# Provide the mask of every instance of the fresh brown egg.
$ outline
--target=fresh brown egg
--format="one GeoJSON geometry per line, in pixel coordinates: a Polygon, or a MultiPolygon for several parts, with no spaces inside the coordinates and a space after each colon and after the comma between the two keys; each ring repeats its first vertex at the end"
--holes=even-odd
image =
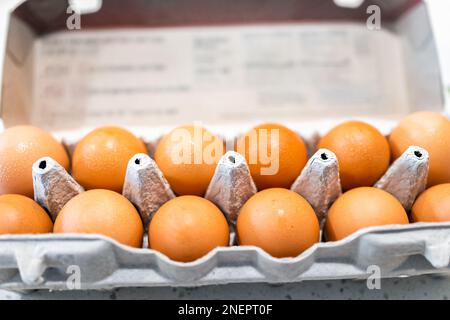
{"type": "Polygon", "coordinates": [[[136,153],[147,153],[146,146],[142,141],[130,132],[122,128],[116,127],[103,127],[94,130],[87,135],[76,145],[72,159],[72,173],[75,179],[86,189],[106,189],[118,192],[122,192],[128,162],[136,153]]]}
{"type": "Polygon", "coordinates": [[[28,234],[51,233],[53,228],[53,224],[47,213],[36,202],[25,196],[14,194],[0,195],[0,234],[28,234]]]}
{"type": "Polygon", "coordinates": [[[186,125],[175,129],[161,139],[157,146],[155,153],[155,160],[174,191],[177,195],[192,195],[203,196],[214,174],[217,165],[225,150],[224,143],[219,138],[201,126],[186,125]]]}
{"type": "Polygon", "coordinates": [[[328,241],[334,241],[342,239],[355,232],[366,227],[396,224],[408,224],[408,218],[406,212],[400,202],[394,196],[383,190],[371,187],[360,187],[348,191],[336,200],[329,210],[325,228],[326,237],[328,241]]]}
{"type": "Polygon", "coordinates": [[[335,127],[319,140],[318,148],[325,148],[334,152],[338,158],[339,166],[339,171],[342,187],[345,190],[363,186],[371,186],[384,174],[388,167],[390,162],[390,153],[388,141],[376,128],[366,123],[358,121],[350,121],[341,124],[335,127]]]}
{"type": "Polygon", "coordinates": [[[308,156],[306,147],[302,139],[299,135],[288,128],[278,124],[267,123],[257,126],[238,139],[236,146],[236,151],[244,155],[249,167],[253,179],[259,191],[260,190],[277,187],[282,188],[289,188],[301,172],[307,161],[308,156]]]}
{"type": "Polygon", "coordinates": [[[279,188],[274,188],[261,191],[250,198],[241,209],[237,221],[237,236],[240,245],[253,245],[261,248],[274,257],[295,257],[319,241],[319,234],[320,232],[318,220],[314,211],[310,204],[302,197],[298,194],[290,190],[279,188]]]}
{"type": "Polygon", "coordinates": [[[150,248],[161,252],[173,260],[183,262],[190,262],[202,257],[215,248],[222,246],[228,246],[229,240],[229,230],[227,222],[221,211],[211,202],[203,198],[196,196],[180,196],[165,203],[156,213],[150,223],[149,228],[149,246],[150,248]]]}
{"type": "Polygon", "coordinates": [[[69,159],[65,149],[61,143],[44,130],[36,127],[23,125],[9,128],[0,134],[0,194],[20,194],[32,198],[34,193],[33,189],[32,172],[32,166],[35,161],[42,157],[47,156],[51,157],[66,169],[69,169],[69,159]]]}
{"type": "Polygon", "coordinates": [[[392,132],[389,139],[392,155],[394,159],[398,158],[411,145],[422,147],[428,151],[430,160],[429,166],[428,187],[444,183],[450,183],[450,166],[448,162],[450,158],[450,120],[442,114],[431,112],[418,112],[410,115],[401,121],[397,127],[392,132]]]}
{"type": "Polygon", "coordinates": [[[125,197],[113,191],[100,189],[95,189],[84,192],[76,196],[67,202],[58,215],[54,225],[54,233],[77,233],[98,234],[106,236],[126,245],[139,248],[142,246],[143,232],[143,225],[140,216],[135,208],[125,197]]]}
{"type": "Polygon", "coordinates": [[[445,222],[450,221],[450,183],[447,183],[434,186],[424,191],[416,200],[412,208],[412,214],[411,212],[412,221],[417,222],[445,222]]]}

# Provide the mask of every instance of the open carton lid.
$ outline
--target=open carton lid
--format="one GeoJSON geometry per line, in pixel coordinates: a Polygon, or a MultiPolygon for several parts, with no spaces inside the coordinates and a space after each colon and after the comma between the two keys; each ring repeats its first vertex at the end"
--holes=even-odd
{"type": "Polygon", "coordinates": [[[415,110],[444,111],[444,97],[436,48],[425,4],[419,0],[365,1],[355,8],[341,7],[331,0],[290,0],[281,2],[276,0],[230,0],[196,0],[134,1],[103,0],[97,11],[75,16],[67,1],[53,0],[27,0],[11,13],[5,59],[1,114],[5,127],[20,124],[33,124],[54,132],[71,131],[107,124],[117,124],[130,127],[170,127],[194,121],[200,121],[210,125],[229,125],[234,127],[265,121],[277,121],[287,123],[312,123],[320,130],[339,118],[362,118],[374,121],[394,121],[415,110]],[[376,20],[377,7],[380,14],[380,30],[377,30],[376,20]]]}
{"type": "MultiPolygon", "coordinates": [[[[30,0],[16,9],[11,18],[5,62],[2,103],[2,116],[7,126],[28,122],[56,132],[115,122],[125,125],[161,126],[196,120],[208,122],[240,124],[245,122],[275,120],[300,123],[361,116],[390,120],[419,109],[443,111],[443,100],[437,56],[425,6],[421,1],[391,1],[381,6],[384,18],[381,31],[368,31],[366,24],[367,16],[364,5],[356,9],[339,8],[331,1],[221,0],[196,0],[132,1],[104,0],[102,10],[81,17],[81,31],[66,30],[66,3],[58,0],[30,0]]],[[[156,251],[128,248],[100,235],[65,235],[1,236],[4,260],[11,262],[4,271],[2,287],[20,289],[41,288],[66,289],[66,265],[77,265],[88,272],[84,289],[100,289],[124,286],[198,285],[238,282],[282,282],[334,278],[367,278],[367,266],[376,263],[383,271],[383,276],[399,276],[449,271],[448,239],[450,223],[381,227],[362,230],[338,242],[318,243],[296,258],[276,259],[256,247],[217,248],[201,259],[188,264],[176,263],[156,251]],[[28,242],[34,250],[23,250],[28,242]]]]}

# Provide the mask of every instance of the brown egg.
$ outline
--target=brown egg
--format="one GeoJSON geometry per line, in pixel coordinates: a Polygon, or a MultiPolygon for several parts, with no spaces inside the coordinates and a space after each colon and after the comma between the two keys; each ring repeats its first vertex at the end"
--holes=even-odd
{"type": "Polygon", "coordinates": [[[308,156],[306,147],[301,137],[291,130],[281,125],[269,123],[260,125],[252,129],[239,139],[236,146],[236,151],[244,155],[248,164],[253,179],[256,185],[259,190],[278,187],[283,188],[289,188],[301,172],[307,161],[308,156]]]}
{"type": "Polygon", "coordinates": [[[339,172],[343,190],[347,190],[362,186],[372,186],[385,172],[389,166],[390,158],[390,153],[388,141],[377,129],[366,123],[358,121],[349,121],[335,127],[319,140],[318,148],[325,148],[334,152],[338,158],[339,166],[339,172]]]}
{"type": "Polygon", "coordinates": [[[394,224],[408,224],[408,218],[406,212],[401,204],[395,197],[383,190],[371,187],[360,187],[348,191],[336,200],[329,210],[325,228],[325,232],[327,240],[332,241],[340,240],[357,231],[363,228],[374,226],[378,226],[394,224]]]}
{"type": "Polygon", "coordinates": [[[94,130],[87,135],[76,145],[72,159],[72,173],[75,179],[86,189],[106,189],[118,192],[122,192],[128,162],[136,153],[148,153],[144,143],[130,132],[124,129],[116,127],[103,127],[94,130]]]}
{"type": "Polygon", "coordinates": [[[100,189],[95,189],[84,192],[76,196],[66,203],[58,215],[54,225],[54,233],[77,233],[98,234],[110,237],[123,244],[137,248],[142,246],[143,230],[143,225],[140,217],[134,206],[123,196],[113,191],[100,189]]]}
{"type": "Polygon", "coordinates": [[[433,186],[428,189],[421,194],[416,200],[412,208],[412,212],[411,216],[413,222],[443,222],[450,221],[450,183],[433,186]]]}
{"type": "Polygon", "coordinates": [[[202,257],[215,248],[221,246],[228,246],[229,240],[229,230],[227,222],[221,211],[211,202],[203,198],[196,196],[180,196],[165,203],[156,213],[150,223],[149,228],[149,246],[150,248],[161,252],[173,260],[183,262],[190,262],[202,257]]]}
{"type": "Polygon", "coordinates": [[[161,170],[171,186],[174,192],[179,195],[194,195],[203,196],[214,174],[217,164],[225,151],[224,145],[222,141],[207,130],[199,126],[186,125],[175,129],[161,139],[157,146],[155,153],[155,160],[161,170]]]}
{"type": "Polygon", "coordinates": [[[14,194],[0,195],[0,234],[28,234],[51,233],[53,228],[53,224],[47,213],[36,202],[25,196],[14,194]]]}
{"type": "Polygon", "coordinates": [[[257,193],[248,200],[241,209],[237,221],[237,236],[240,245],[253,245],[261,248],[274,257],[295,257],[319,241],[319,223],[313,209],[305,199],[296,193],[286,189],[274,188],[264,190],[257,193]]]}
{"type": "Polygon", "coordinates": [[[0,134],[0,194],[21,194],[32,198],[34,193],[33,189],[32,174],[32,166],[35,161],[42,157],[47,156],[51,157],[65,168],[69,169],[69,158],[62,144],[55,139],[46,131],[36,127],[30,126],[15,126],[7,129],[0,134]]]}
{"type": "Polygon", "coordinates": [[[438,113],[430,112],[418,112],[410,115],[401,121],[397,127],[393,130],[389,138],[392,155],[394,159],[398,158],[411,145],[422,147],[428,151],[430,159],[428,181],[428,187],[444,183],[450,183],[450,167],[447,162],[450,158],[450,120],[446,117],[438,113]]]}

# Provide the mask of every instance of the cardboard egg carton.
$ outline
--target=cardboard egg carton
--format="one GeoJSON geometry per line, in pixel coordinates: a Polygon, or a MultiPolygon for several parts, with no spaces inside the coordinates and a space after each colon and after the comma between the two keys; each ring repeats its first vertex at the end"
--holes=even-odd
{"type": "MultiPolygon", "coordinates": [[[[311,204],[322,227],[324,223],[329,207],[342,193],[339,175],[339,164],[336,155],[328,149],[314,149],[315,135],[313,140],[307,140],[307,144],[313,152],[300,174],[295,180],[290,189],[304,197],[311,204]]],[[[231,225],[235,224],[240,210],[247,200],[258,191],[252,178],[245,158],[237,152],[230,150],[223,155],[217,165],[204,197],[218,206],[224,214],[231,225]]],[[[135,205],[141,216],[143,223],[146,229],[157,210],[166,202],[177,197],[155,161],[147,154],[139,153],[132,157],[128,162],[122,194],[135,205]]],[[[410,146],[402,156],[392,163],[386,172],[373,186],[393,194],[402,204],[406,211],[410,210],[415,199],[426,187],[429,164],[428,152],[424,149],[416,146],[410,146]]],[[[62,208],[71,198],[84,191],[83,187],[60,165],[48,156],[35,161],[32,169],[35,200],[48,211],[54,221],[62,208]]],[[[158,139],[152,143],[157,145],[158,139]]]]}
{"type": "MultiPolygon", "coordinates": [[[[450,259],[450,223],[419,223],[366,228],[357,232],[342,240],[333,242],[319,242],[295,258],[274,258],[259,248],[251,246],[238,246],[234,239],[233,225],[240,207],[256,190],[244,158],[237,153],[229,151],[220,160],[205,196],[221,208],[228,219],[232,232],[230,247],[217,248],[198,260],[188,263],[175,262],[159,252],[147,248],[137,249],[126,246],[104,236],[78,234],[0,236],[0,244],[5,249],[0,256],[0,261],[7,262],[8,268],[0,268],[1,287],[16,290],[43,288],[62,290],[67,290],[67,271],[75,265],[81,273],[81,289],[104,289],[127,286],[193,286],[239,282],[258,282],[279,283],[318,279],[367,278],[375,265],[383,277],[410,276],[417,274],[447,272],[450,259]]],[[[291,189],[303,195],[313,206],[322,226],[329,206],[341,193],[337,159],[331,151],[320,148],[309,160],[302,172],[293,184],[291,189]]],[[[147,154],[136,154],[129,162],[123,194],[136,205],[144,221],[149,221],[154,213],[162,204],[175,196],[155,162],[147,154]]],[[[415,198],[425,187],[428,169],[428,155],[425,149],[412,146],[392,164],[375,186],[391,193],[399,199],[407,211],[415,198]]],[[[36,199],[54,218],[65,203],[83,190],[61,166],[50,158],[46,157],[37,161],[32,168],[36,199]]]]}
{"type": "MultiPolygon", "coordinates": [[[[27,0],[10,12],[1,12],[0,21],[8,21],[8,34],[0,37],[5,45],[2,83],[1,117],[5,127],[27,123],[47,129],[65,142],[70,152],[78,140],[91,129],[106,124],[118,124],[143,137],[152,155],[159,137],[178,125],[200,121],[213,132],[231,140],[254,125],[269,121],[282,123],[298,132],[308,144],[311,158],[292,188],[309,200],[321,221],[325,220],[327,208],[340,192],[335,157],[330,151],[315,152],[315,141],[330,128],[346,119],[357,119],[369,122],[388,135],[394,124],[405,115],[418,110],[445,112],[441,77],[434,40],[425,3],[419,0],[365,1],[359,8],[343,8],[330,1],[299,0],[289,2],[248,0],[244,9],[240,0],[209,0],[152,2],[107,0],[98,11],[80,15],[80,30],[68,23],[68,2],[27,0]],[[380,25],[369,23],[368,5],[378,6],[381,14],[380,25]]],[[[66,290],[73,266],[80,269],[81,289],[100,289],[135,286],[193,286],[239,282],[263,282],[276,283],[323,279],[361,279],[371,275],[371,266],[378,267],[383,278],[450,272],[450,223],[415,223],[410,225],[375,227],[361,230],[340,241],[317,243],[296,258],[275,259],[257,247],[233,246],[216,249],[197,261],[180,264],[153,250],[128,248],[106,237],[92,235],[0,235],[0,288],[21,290],[43,288],[66,290]]],[[[174,196],[151,157],[137,154],[128,167],[125,194],[138,208],[144,221],[149,221],[160,204],[174,196]],[[144,187],[154,196],[145,197],[144,187]]],[[[219,164],[206,196],[223,210],[232,226],[240,206],[255,190],[242,157],[228,153],[219,164]],[[240,185],[232,191],[228,185],[240,185]]],[[[375,185],[397,196],[407,210],[426,182],[427,152],[412,146],[375,185]]],[[[84,190],[61,168],[49,158],[33,166],[36,200],[54,216],[68,199],[84,190]]]]}
{"type": "Polygon", "coordinates": [[[259,248],[245,246],[216,248],[201,259],[188,263],[176,263],[156,251],[126,247],[109,238],[93,235],[44,235],[0,236],[1,250],[0,255],[1,263],[0,274],[1,288],[14,290],[43,289],[66,290],[71,289],[67,282],[75,267],[80,271],[81,289],[108,289],[120,287],[181,286],[198,286],[216,284],[261,282],[274,283],[284,283],[308,280],[343,279],[365,279],[373,274],[373,267],[379,268],[381,277],[406,277],[425,274],[448,274],[449,257],[450,223],[420,223],[400,226],[373,227],[361,230],[340,241],[320,243],[313,246],[296,258],[282,259],[273,258],[259,248]]]}
{"type": "MultiPolygon", "coordinates": [[[[166,282],[158,282],[156,276],[141,285],[193,285],[234,282],[240,271],[233,267],[229,268],[222,265],[222,261],[230,262],[234,259],[253,261],[249,266],[258,269],[269,268],[263,272],[263,278],[255,278],[249,274],[243,281],[287,282],[308,279],[298,268],[300,261],[312,261],[318,258],[323,246],[327,248],[330,260],[344,258],[337,252],[347,252],[351,258],[360,259],[354,250],[355,242],[366,241],[357,237],[372,239],[372,233],[366,230],[350,237],[354,241],[346,240],[329,243],[319,243],[299,257],[287,259],[277,259],[269,256],[259,248],[234,246],[229,248],[220,248],[195,263],[183,264],[171,261],[166,257],[147,248],[146,240],[140,252],[103,237],[55,235],[47,236],[0,237],[0,246],[9,246],[0,261],[9,260],[13,268],[7,268],[7,274],[15,274],[16,283],[4,282],[6,288],[64,288],[62,280],[49,284],[47,270],[53,274],[53,263],[57,263],[59,268],[70,267],[69,260],[86,270],[89,279],[97,279],[98,283],[90,281],[82,285],[86,288],[99,288],[134,285],[128,280],[122,282],[114,277],[107,280],[101,278],[103,265],[99,268],[97,255],[113,255],[111,263],[118,269],[112,273],[119,273],[135,264],[137,257],[155,259],[157,265],[168,264],[151,272],[163,272],[160,276],[166,279],[167,265],[171,265],[173,272],[166,282]],[[202,268],[207,267],[210,272],[227,272],[223,279],[210,281],[202,268]],[[129,254],[127,259],[119,261],[110,251],[105,253],[105,249],[129,254]],[[10,239],[22,239],[23,243],[17,240],[16,245],[10,246],[10,239]],[[185,278],[186,273],[198,273],[198,275],[185,278]],[[68,245],[72,251],[58,251],[68,245]],[[87,242],[96,242],[94,250],[87,242]],[[285,273],[285,268],[296,270],[285,273]],[[216,260],[218,254],[225,260],[216,260]],[[34,261],[28,266],[24,261],[34,261]],[[77,245],[69,245],[73,239],[77,245]],[[275,273],[268,277],[269,270],[275,273]],[[29,245],[32,249],[23,251],[29,245]],[[94,266],[92,271],[88,265],[94,266]]],[[[385,266],[393,263],[389,251],[396,256],[408,247],[398,247],[400,241],[415,243],[415,251],[406,250],[404,260],[411,256],[423,255],[438,272],[445,272],[448,255],[445,246],[447,240],[448,224],[414,224],[406,226],[390,226],[375,228],[379,243],[377,249],[387,254],[374,252],[374,243],[365,244],[369,257],[363,256],[384,270],[383,276],[396,276],[385,266]],[[417,251],[418,242],[422,245],[422,251],[417,251]],[[439,233],[431,231],[439,228],[439,233]]],[[[230,245],[236,245],[233,226],[241,206],[256,190],[244,158],[237,153],[229,151],[220,160],[205,196],[221,208],[230,223],[231,237],[230,245]]],[[[161,205],[175,196],[155,162],[147,154],[137,154],[129,160],[123,193],[138,209],[145,224],[149,222],[152,216],[161,205]]],[[[338,162],[331,150],[319,149],[311,156],[302,172],[290,188],[305,197],[314,208],[322,227],[329,207],[341,192],[338,170],[338,162]]],[[[390,167],[375,185],[395,195],[408,211],[415,198],[425,187],[428,169],[428,153],[424,149],[412,146],[397,160],[390,167]]],[[[74,196],[84,190],[62,167],[51,158],[45,157],[37,161],[33,166],[35,200],[45,208],[54,219],[64,204],[74,196]]],[[[322,273],[323,278],[334,278],[343,276],[340,272],[322,273]]]]}

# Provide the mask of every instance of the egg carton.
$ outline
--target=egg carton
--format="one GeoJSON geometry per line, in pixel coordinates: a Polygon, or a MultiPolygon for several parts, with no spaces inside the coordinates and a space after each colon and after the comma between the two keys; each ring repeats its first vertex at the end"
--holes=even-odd
{"type": "Polygon", "coordinates": [[[120,244],[109,238],[96,235],[46,235],[0,236],[0,288],[12,290],[46,289],[65,290],[74,288],[73,275],[80,281],[75,288],[84,289],[108,289],[121,287],[184,286],[197,286],[217,284],[262,282],[271,283],[285,283],[309,280],[342,279],[364,279],[374,274],[374,270],[378,270],[381,277],[403,277],[433,273],[450,273],[450,223],[417,223],[409,225],[378,227],[363,229],[340,241],[317,243],[297,257],[280,259],[272,257],[259,248],[248,246],[216,248],[200,259],[190,263],[174,262],[162,254],[152,250],[131,248],[120,244]]]}
{"type": "MultiPolygon", "coordinates": [[[[300,135],[308,146],[309,159],[301,173],[291,186],[291,190],[296,192],[305,198],[312,206],[322,227],[329,207],[342,193],[339,175],[339,165],[336,155],[328,149],[322,149],[316,150],[316,143],[319,136],[315,133],[311,135],[300,135]]],[[[161,205],[176,196],[158,166],[151,156],[159,138],[151,141],[143,139],[149,147],[149,155],[141,153],[137,154],[130,159],[127,168],[123,190],[123,195],[127,198],[137,207],[146,228],[151,219],[161,205]]],[[[222,211],[231,225],[235,224],[240,208],[257,190],[244,157],[235,151],[229,150],[219,161],[204,197],[217,205],[222,211]]],[[[426,185],[429,163],[428,153],[425,149],[415,146],[410,146],[399,159],[394,162],[374,186],[383,189],[396,197],[407,211],[410,210],[417,195],[425,189],[426,185]]],[[[32,169],[35,200],[48,211],[54,222],[57,215],[65,204],[73,197],[84,190],[63,167],[49,157],[45,157],[36,161],[32,169]]],[[[70,143],[64,142],[71,155],[77,142],[70,143]]],[[[234,145],[235,137],[225,139],[228,148],[234,145]]]]}
{"type": "MultiPolygon", "coordinates": [[[[150,156],[161,128],[200,119],[221,126],[239,119],[254,122],[275,119],[288,125],[305,118],[300,127],[304,134],[312,112],[311,127],[324,130],[341,117],[382,122],[395,121],[402,115],[418,110],[443,111],[444,105],[438,60],[426,6],[422,0],[374,1],[383,11],[383,30],[367,33],[366,8],[352,9],[338,8],[333,1],[325,1],[319,6],[312,0],[294,1],[288,4],[272,0],[262,7],[258,1],[249,1],[248,11],[224,1],[195,1],[187,8],[182,0],[173,1],[167,6],[160,6],[158,1],[103,1],[104,10],[81,17],[83,29],[78,32],[66,31],[66,1],[25,0],[13,13],[0,12],[4,21],[10,20],[6,50],[0,52],[5,57],[1,116],[6,127],[26,123],[42,127],[62,137],[70,131],[102,124],[119,123],[125,126],[144,126],[158,131],[148,144],[150,156]],[[145,41],[133,42],[135,38],[151,39],[155,36],[177,44],[174,54],[167,55],[165,50],[155,50],[156,58],[171,66],[173,62],[192,65],[191,42],[199,36],[211,35],[232,40],[231,57],[245,53],[240,36],[253,31],[265,36],[271,47],[278,48],[279,31],[291,35],[317,33],[324,43],[334,43],[344,35],[350,45],[364,50],[338,52],[352,63],[336,68],[336,50],[326,50],[321,54],[328,79],[341,79],[335,75],[347,74],[346,81],[313,81],[299,92],[302,100],[300,109],[297,104],[271,112],[260,103],[261,98],[282,97],[290,85],[280,80],[271,87],[275,95],[266,95],[256,89],[241,87],[244,97],[230,95],[228,87],[211,97],[210,89],[196,91],[197,95],[176,94],[165,104],[154,91],[123,97],[115,94],[89,99],[82,94],[107,83],[140,82],[140,72],[98,75],[89,81],[77,76],[78,71],[105,65],[119,66],[131,63],[136,67],[148,63],[148,49],[145,41]],[[157,100],[170,117],[158,108],[152,113],[148,102],[157,100]],[[351,99],[365,97],[365,103],[349,105],[343,95],[351,99]],[[232,23],[240,28],[218,29],[217,23],[232,23]],[[85,50],[85,44],[103,42],[93,50],[85,50]],[[127,39],[125,46],[104,39],[127,39]],[[119,21],[115,18],[125,10],[131,13],[119,21]],[[249,21],[259,22],[264,24],[246,27],[249,21]],[[63,67],[68,72],[47,72],[63,67]],[[148,28],[154,24],[171,28],[148,28]],[[43,16],[40,10],[56,13],[43,16]],[[201,106],[187,110],[181,106],[201,106]],[[196,28],[202,20],[205,26],[200,29],[196,28]],[[137,25],[137,29],[120,29],[137,25]],[[304,22],[321,21],[317,25],[304,22]],[[48,52],[62,53],[55,57],[48,52]]],[[[174,262],[154,250],[129,248],[103,236],[65,234],[0,236],[0,288],[20,290],[44,288],[66,290],[73,271],[79,269],[82,289],[101,289],[136,286],[194,286],[242,282],[284,283],[307,280],[367,278],[373,265],[379,266],[382,278],[449,272],[450,223],[416,223],[408,225],[375,227],[361,230],[340,241],[317,243],[296,258],[276,259],[257,247],[235,246],[218,248],[196,261],[188,263],[174,262]]],[[[321,151],[313,155],[292,189],[307,199],[314,208],[322,225],[329,205],[340,192],[334,155],[327,150],[323,159],[321,151]]],[[[139,209],[144,222],[148,222],[160,204],[174,196],[151,158],[138,156],[128,168],[125,194],[139,209]]],[[[241,158],[233,153],[234,161],[223,157],[206,196],[222,208],[232,227],[239,206],[256,191],[241,158]],[[240,188],[228,189],[229,184],[240,184],[240,188]]],[[[395,195],[407,210],[424,186],[428,162],[426,151],[413,148],[392,165],[376,186],[395,195]]],[[[43,159],[33,167],[36,199],[55,218],[61,207],[71,198],[84,190],[67,173],[50,159],[43,159]]],[[[293,72],[293,88],[300,88],[297,79],[315,79],[317,69],[302,68],[300,75],[293,72]]],[[[184,79],[185,69],[179,67],[179,72],[169,75],[173,79],[184,79]]],[[[301,53],[314,48],[305,40],[301,53]]],[[[221,88],[221,84],[208,81],[212,88],[221,88]]],[[[156,83],[157,89],[162,78],[158,75],[156,83]]],[[[235,123],[241,130],[243,122],[235,123]]],[[[290,50],[295,56],[299,50],[290,50]]]]}
{"type": "MultiPolygon", "coordinates": [[[[190,263],[177,262],[158,252],[147,248],[146,236],[142,250],[125,246],[109,238],[98,235],[82,235],[78,234],[0,236],[0,288],[19,290],[44,288],[49,289],[66,290],[70,288],[67,282],[74,269],[78,268],[82,289],[103,289],[134,286],[194,286],[243,282],[283,283],[317,279],[364,278],[370,276],[374,266],[379,267],[381,277],[409,276],[428,273],[441,273],[450,272],[450,223],[417,223],[409,225],[393,225],[363,229],[338,242],[319,242],[295,258],[274,258],[259,248],[251,246],[237,246],[233,229],[238,212],[243,203],[257,191],[244,158],[236,152],[228,151],[220,160],[205,196],[221,208],[230,223],[230,247],[217,248],[202,258],[190,263]]],[[[329,207],[341,193],[337,159],[333,152],[326,149],[319,149],[312,156],[290,189],[305,197],[314,208],[322,227],[329,207]]],[[[131,158],[128,165],[123,194],[137,206],[146,227],[158,208],[175,195],[155,162],[147,154],[138,154],[131,158]]],[[[401,157],[392,164],[385,174],[374,186],[389,192],[398,198],[404,207],[409,210],[416,196],[425,188],[428,169],[428,152],[421,148],[412,145],[401,157]]],[[[45,157],[37,161],[32,168],[36,200],[49,212],[53,221],[64,204],[74,196],[85,190],[52,158],[45,157]]]]}

